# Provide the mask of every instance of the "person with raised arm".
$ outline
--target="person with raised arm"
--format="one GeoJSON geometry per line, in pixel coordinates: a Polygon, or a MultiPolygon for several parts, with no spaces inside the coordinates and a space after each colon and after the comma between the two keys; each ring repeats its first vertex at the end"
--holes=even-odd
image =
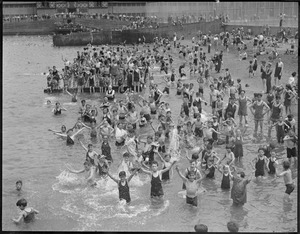
{"type": "Polygon", "coordinates": [[[192,172],[190,173],[188,178],[185,177],[180,171],[178,166],[177,164],[175,168],[181,178],[185,184],[186,186],[186,203],[191,205],[193,206],[197,206],[198,204],[198,199],[197,194],[199,187],[199,183],[206,177],[201,177],[197,179],[196,178],[196,173],[192,172]]]}

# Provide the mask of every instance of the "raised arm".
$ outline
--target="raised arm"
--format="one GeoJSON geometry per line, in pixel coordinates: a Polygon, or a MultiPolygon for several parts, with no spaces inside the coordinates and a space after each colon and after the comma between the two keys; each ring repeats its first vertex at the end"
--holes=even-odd
{"type": "Polygon", "coordinates": [[[156,152],[159,157],[163,163],[167,163],[165,161],[159,152],[156,152]]]}
{"type": "Polygon", "coordinates": [[[88,126],[82,122],[79,122],[86,128],[90,129],[92,128],[88,126]]]}
{"type": "Polygon", "coordinates": [[[50,131],[54,133],[60,133],[60,132],[55,130],[49,129],[47,130],[50,131]]]}
{"type": "Polygon", "coordinates": [[[144,169],[141,167],[140,170],[147,174],[152,175],[152,172],[144,169]]]}
{"type": "Polygon", "coordinates": [[[54,132],[54,134],[59,136],[66,137],[68,136],[65,134],[54,132]]]}
{"type": "Polygon", "coordinates": [[[173,163],[171,165],[166,168],[162,170],[161,169],[161,173],[163,173],[171,169],[172,167],[177,161],[173,161],[173,163]]]}
{"type": "Polygon", "coordinates": [[[65,90],[67,94],[73,97],[73,96],[67,89],[65,90]]]}
{"type": "Polygon", "coordinates": [[[76,133],[71,136],[74,137],[86,128],[84,127],[80,129],[76,132],[76,133]]]}
{"type": "Polygon", "coordinates": [[[185,182],[187,181],[187,179],[180,171],[178,166],[177,164],[175,168],[182,180],[185,182]]]}
{"type": "Polygon", "coordinates": [[[88,151],[88,148],[84,146],[84,145],[79,139],[79,141],[81,145],[84,149],[86,151],[88,151]]]}
{"type": "MultiPolygon", "coordinates": [[[[117,183],[120,181],[114,177],[110,174],[108,170],[107,169],[107,174],[111,179],[117,183]]],[[[103,170],[104,172],[106,171],[104,170],[103,170]]]]}
{"type": "Polygon", "coordinates": [[[277,166],[277,164],[274,164],[275,168],[275,172],[277,177],[283,177],[287,172],[288,171],[284,171],[280,173],[278,173],[277,166]]]}
{"type": "Polygon", "coordinates": [[[128,180],[128,184],[129,183],[135,174],[140,168],[135,168],[131,175],[129,176],[127,182],[128,180]]]}

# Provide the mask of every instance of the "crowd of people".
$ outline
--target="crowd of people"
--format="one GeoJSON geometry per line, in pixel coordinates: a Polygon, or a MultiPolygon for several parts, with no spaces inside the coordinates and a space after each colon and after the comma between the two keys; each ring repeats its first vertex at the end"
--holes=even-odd
{"type": "Polygon", "coordinates": [[[222,22],[226,23],[230,22],[229,16],[222,13],[221,12],[218,16],[217,13],[214,17],[211,13],[208,15],[204,14],[200,14],[197,16],[193,14],[189,15],[182,14],[184,15],[180,16],[175,16],[169,15],[167,19],[168,24],[176,25],[180,25],[190,23],[205,22],[209,22],[211,21],[220,19],[222,22]]]}
{"type": "MultiPolygon", "coordinates": [[[[163,182],[170,180],[169,170],[176,164],[175,168],[183,184],[187,204],[197,207],[201,181],[214,179],[217,172],[222,174],[221,189],[231,191],[231,198],[235,205],[244,205],[247,201],[246,187],[254,178],[260,180],[268,174],[283,178],[286,186],[285,199],[293,192],[295,186],[292,177],[290,167],[293,162],[297,163],[297,144],[296,123],[290,105],[298,100],[296,71],[292,73],[287,84],[280,83],[284,66],[283,62],[279,58],[276,64],[274,74],[275,84],[271,83],[272,65],[264,60],[259,67],[255,54],[249,65],[249,77],[255,80],[260,72],[264,91],[255,93],[253,97],[247,96],[242,79],[234,80],[229,67],[222,70],[223,52],[230,49],[239,50],[243,35],[240,29],[231,33],[227,32],[220,35],[204,34],[200,32],[197,38],[192,37],[192,46],[184,45],[175,33],[173,39],[157,38],[150,44],[141,43],[134,45],[86,47],[72,59],[62,58],[65,67],[59,72],[54,65],[47,75],[48,86],[50,90],[60,87],[72,97],[72,102],[79,102],[79,115],[74,126],[68,128],[63,125],[60,131],[49,130],[65,139],[67,145],[80,144],[86,152],[83,168],[78,170],[68,167],[69,172],[78,174],[85,173],[87,185],[95,186],[97,179],[109,177],[117,183],[120,202],[131,203],[129,181],[140,173],[147,173],[151,178],[150,198],[160,200],[164,195],[163,182]],[[267,115],[268,121],[268,144],[258,147],[258,152],[251,162],[251,173],[247,176],[240,166],[244,156],[243,149],[245,132],[253,132],[253,141],[262,141],[265,127],[263,123],[267,115]],[[96,87],[105,94],[102,103],[98,108],[77,97],[84,87],[89,87],[90,93],[94,93],[96,87]],[[122,169],[116,178],[110,168],[117,156],[111,154],[111,144],[115,144],[122,153],[122,169]],[[101,153],[91,144],[85,145],[76,139],[77,134],[86,132],[93,138],[99,138],[102,142],[101,153]],[[176,98],[182,103],[180,113],[174,113],[172,105],[162,99],[169,96],[176,98]],[[276,154],[275,147],[283,147],[283,143],[287,152],[283,158],[276,154]],[[183,170],[179,166],[181,160],[189,160],[189,166],[183,170]],[[219,157],[215,151],[215,146],[224,149],[224,157],[219,157]],[[142,130],[147,126],[151,126],[153,133],[144,135],[142,130]],[[272,130],[275,126],[277,144],[272,143],[272,130]],[[254,118],[254,129],[249,129],[248,118],[254,118]],[[117,100],[114,88],[115,86],[122,97],[117,100]],[[198,87],[188,81],[193,78],[197,79],[198,87]],[[174,59],[181,61],[180,66],[175,68],[174,59]],[[160,90],[158,84],[164,84],[164,89],[160,90]],[[70,93],[67,88],[74,88],[74,92],[70,93]],[[210,106],[210,110],[204,111],[206,105],[210,106]],[[212,48],[215,52],[212,56],[212,48]],[[173,116],[178,116],[177,120],[173,116]]],[[[69,111],[56,102],[52,112],[56,115],[69,111]]],[[[253,48],[259,45],[261,40],[254,41],[253,48]]],[[[23,202],[19,207],[25,207],[23,202]]],[[[52,105],[50,99],[47,104],[52,105]]]]}

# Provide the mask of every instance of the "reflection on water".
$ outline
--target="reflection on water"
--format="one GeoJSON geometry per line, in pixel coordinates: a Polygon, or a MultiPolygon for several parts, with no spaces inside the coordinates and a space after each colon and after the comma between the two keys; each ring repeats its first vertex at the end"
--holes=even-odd
{"type": "MultiPolygon", "coordinates": [[[[89,131],[84,131],[76,140],[76,144],[68,148],[64,140],[47,131],[49,128],[59,130],[62,124],[69,128],[73,127],[78,117],[78,104],[70,103],[70,97],[64,94],[54,95],[43,94],[43,89],[46,85],[46,79],[42,73],[47,71],[48,67],[55,65],[61,70],[62,66],[61,55],[69,59],[73,58],[79,47],[53,48],[51,37],[4,37],[3,56],[3,97],[3,181],[2,225],[4,230],[19,231],[64,230],[79,231],[93,231],[97,230],[110,231],[193,231],[193,226],[200,221],[208,226],[210,231],[227,231],[226,223],[231,220],[238,222],[241,231],[253,232],[258,231],[295,231],[297,218],[297,186],[291,195],[292,201],[288,203],[282,202],[285,189],[282,179],[269,176],[260,181],[252,181],[247,187],[247,203],[242,207],[233,207],[229,191],[222,191],[220,187],[222,175],[216,171],[214,180],[204,180],[201,184],[201,189],[206,190],[198,195],[198,208],[186,205],[185,199],[178,195],[182,185],[182,181],[174,171],[170,183],[163,185],[165,195],[163,200],[158,203],[154,203],[150,199],[150,177],[145,175],[133,178],[130,184],[132,203],[128,206],[119,203],[117,184],[110,179],[98,181],[96,188],[87,187],[79,176],[65,172],[64,163],[72,164],[77,170],[81,167],[86,154],[77,142],[79,137],[85,144],[91,142],[95,145],[96,151],[101,148],[101,138],[91,139],[89,131]],[[24,224],[17,226],[11,223],[10,218],[16,215],[18,210],[15,204],[20,197],[11,192],[15,185],[15,180],[23,179],[24,196],[29,200],[29,205],[41,211],[33,225],[24,224]],[[52,107],[45,104],[48,99],[53,103],[58,100],[69,109],[63,115],[56,117],[51,114],[52,107]]],[[[236,166],[243,169],[248,177],[252,172],[249,162],[256,156],[259,145],[251,143],[251,136],[247,134],[242,162],[237,162],[236,166]]],[[[173,117],[176,121],[180,108],[181,99],[174,97],[175,90],[171,89],[171,95],[163,98],[172,108],[173,117]]],[[[111,140],[112,155],[115,163],[111,169],[113,175],[117,176],[118,167],[122,158],[122,153],[111,140]]],[[[95,94],[91,96],[87,94],[79,94],[79,100],[86,99],[88,103],[99,105],[103,95],[95,94]]],[[[216,151],[219,155],[225,155],[224,146],[217,146],[216,151]]],[[[293,177],[297,185],[297,167],[292,167],[293,177]]],[[[188,166],[187,160],[182,159],[179,163],[180,167],[184,168],[188,166]]],[[[142,134],[153,134],[151,129],[147,127],[142,134]]],[[[285,149],[279,149],[278,154],[285,157],[285,149]]],[[[210,113],[209,107],[203,107],[206,112],[210,113]]],[[[249,119],[249,125],[253,125],[253,120],[249,119]]],[[[175,67],[179,62],[175,61],[175,67]]],[[[190,82],[196,83],[196,79],[190,82]]]]}

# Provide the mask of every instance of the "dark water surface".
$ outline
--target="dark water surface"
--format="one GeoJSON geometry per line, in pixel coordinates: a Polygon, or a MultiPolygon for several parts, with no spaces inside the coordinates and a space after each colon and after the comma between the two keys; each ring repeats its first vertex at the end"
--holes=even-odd
{"type": "MultiPolygon", "coordinates": [[[[84,151],[78,143],[68,148],[63,140],[47,131],[48,128],[59,130],[61,125],[65,124],[68,128],[73,126],[78,116],[78,105],[70,103],[70,96],[63,94],[50,96],[43,93],[43,89],[46,85],[46,80],[42,73],[47,71],[47,67],[55,65],[61,70],[63,64],[61,56],[72,59],[80,48],[53,48],[51,37],[27,37],[3,37],[3,137],[2,224],[3,230],[18,231],[73,231],[77,230],[106,231],[193,231],[193,227],[199,220],[208,226],[210,231],[227,231],[226,223],[231,220],[237,221],[240,226],[240,231],[255,232],[293,232],[297,231],[297,186],[291,196],[292,201],[288,203],[283,202],[285,187],[281,178],[275,180],[274,177],[269,176],[261,182],[251,182],[248,186],[248,202],[242,207],[233,207],[229,192],[224,192],[220,190],[221,174],[216,171],[216,179],[212,181],[203,181],[202,186],[207,190],[199,196],[198,208],[193,208],[186,205],[184,199],[177,194],[181,189],[182,181],[175,172],[171,183],[164,185],[165,198],[163,204],[151,204],[149,197],[150,191],[150,179],[145,175],[141,175],[140,179],[134,178],[131,184],[131,191],[132,203],[126,209],[118,204],[118,194],[117,185],[111,180],[100,182],[96,188],[88,188],[82,184],[78,176],[66,174],[64,164],[68,163],[77,169],[81,168],[85,155],[84,151]],[[24,191],[23,195],[28,201],[29,205],[41,211],[34,223],[17,225],[12,223],[11,218],[16,217],[18,210],[15,203],[21,197],[14,193],[15,181],[22,178],[24,191]],[[58,117],[54,117],[51,112],[52,108],[45,106],[46,98],[59,101],[69,110],[58,117]]],[[[253,146],[250,142],[244,146],[244,161],[242,166],[247,174],[252,171],[248,163],[257,155],[258,144],[253,146]]],[[[178,97],[174,97],[175,90],[171,90],[171,96],[163,98],[170,103],[175,120],[177,118],[181,102],[178,97]]],[[[114,142],[110,142],[113,157],[115,162],[111,170],[114,175],[121,160],[121,152],[114,147],[114,142]]],[[[87,95],[80,94],[80,99],[85,98],[89,103],[100,104],[100,94],[87,95]]],[[[90,142],[89,133],[86,129],[80,137],[85,144],[90,142]]],[[[293,176],[297,185],[297,168],[292,166],[293,176]]],[[[182,159],[179,163],[183,170],[187,165],[187,160],[182,159]]],[[[222,156],[225,152],[224,147],[215,149],[222,156]]],[[[96,151],[100,151],[100,142],[95,142],[96,151]]],[[[281,154],[285,155],[285,150],[281,148],[281,154]]],[[[145,132],[151,133],[151,129],[147,128],[145,132]]]]}

